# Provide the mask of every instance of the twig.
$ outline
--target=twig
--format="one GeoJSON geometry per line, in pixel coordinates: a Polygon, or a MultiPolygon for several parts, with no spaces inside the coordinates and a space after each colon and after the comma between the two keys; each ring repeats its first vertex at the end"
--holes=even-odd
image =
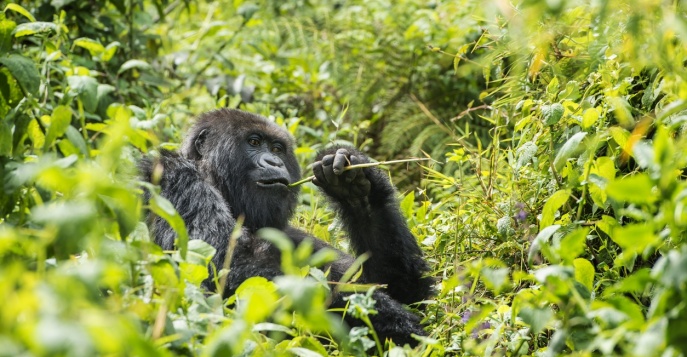
{"type": "MultiPolygon", "coordinates": [[[[359,168],[375,167],[376,166],[390,164],[410,162],[425,161],[433,160],[430,158],[410,158],[412,159],[407,159],[384,161],[380,162],[366,163],[354,165],[346,166],[344,167],[343,171],[346,171],[359,168]]],[[[293,183],[289,184],[288,187],[292,187],[300,185],[304,183],[312,181],[316,177],[313,175],[293,183]]]]}

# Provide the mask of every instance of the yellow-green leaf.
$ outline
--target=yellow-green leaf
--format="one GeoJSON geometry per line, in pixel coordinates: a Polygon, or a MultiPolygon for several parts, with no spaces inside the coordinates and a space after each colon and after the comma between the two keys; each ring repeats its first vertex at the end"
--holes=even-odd
{"type": "Polygon", "coordinates": [[[590,108],[586,110],[585,110],[583,114],[582,123],[582,128],[587,129],[594,125],[596,123],[600,116],[600,111],[596,108],[590,108]]]}
{"type": "Polygon", "coordinates": [[[593,291],[594,276],[595,272],[593,265],[587,260],[583,258],[574,259],[573,264],[575,272],[574,273],[575,280],[585,286],[590,292],[593,291]]]}
{"type": "Polygon", "coordinates": [[[631,176],[619,178],[608,183],[606,190],[609,197],[620,202],[626,202],[638,204],[650,204],[656,201],[657,197],[653,191],[653,184],[647,173],[642,173],[631,176]]]}
{"type": "Polygon", "coordinates": [[[16,12],[22,15],[28,19],[29,21],[34,22],[36,21],[35,17],[27,10],[21,6],[12,2],[5,7],[4,12],[6,12],[9,10],[16,12]]]}
{"type": "Polygon", "coordinates": [[[32,119],[29,123],[27,128],[27,132],[28,136],[32,143],[34,149],[39,149],[43,147],[45,143],[45,136],[38,123],[36,119],[32,119]]]}
{"type": "Polygon", "coordinates": [[[586,246],[586,237],[589,232],[589,228],[578,228],[569,233],[561,240],[560,247],[560,255],[563,261],[567,262],[569,264],[577,257],[583,252],[586,246]]]}
{"type": "Polygon", "coordinates": [[[44,145],[44,149],[49,148],[53,144],[54,140],[64,135],[71,122],[72,114],[71,108],[67,106],[61,105],[56,107],[51,115],[50,120],[50,124],[48,128],[44,145]]]}
{"type": "Polygon", "coordinates": [[[98,56],[105,51],[105,47],[99,42],[95,40],[88,38],[79,38],[74,41],[74,46],[82,47],[90,52],[91,56],[98,56]]]}
{"type": "Polygon", "coordinates": [[[544,206],[542,213],[542,218],[540,224],[540,228],[542,229],[551,225],[554,221],[555,216],[555,212],[567,201],[571,193],[571,189],[564,189],[556,192],[549,198],[544,206]]]}
{"type": "Polygon", "coordinates": [[[659,242],[659,238],[655,233],[652,225],[645,223],[639,224],[632,224],[620,227],[616,227],[612,229],[611,239],[621,247],[624,253],[632,254],[633,253],[641,254],[646,248],[659,242]]]}

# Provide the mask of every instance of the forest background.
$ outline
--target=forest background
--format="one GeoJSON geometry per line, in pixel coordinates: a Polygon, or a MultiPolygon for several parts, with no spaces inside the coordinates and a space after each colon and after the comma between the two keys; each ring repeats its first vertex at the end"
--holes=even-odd
{"type": "MultiPolygon", "coordinates": [[[[0,356],[189,355],[475,355],[592,355],[683,356],[687,351],[687,140],[684,133],[687,122],[687,4],[678,0],[491,0],[351,0],[231,1],[111,0],[105,1],[25,0],[3,4],[0,25],[0,356]],[[327,293],[322,272],[311,266],[307,250],[284,250],[288,278],[279,284],[252,279],[227,302],[198,288],[214,249],[197,241],[186,242],[179,217],[164,199],[157,197],[143,208],[135,170],[136,159],[160,147],[175,149],[196,114],[219,107],[238,108],[261,114],[287,128],[298,140],[297,156],[305,172],[318,149],[335,142],[349,142],[377,160],[430,156],[433,163],[389,166],[389,175],[398,188],[401,208],[432,266],[438,284],[435,298],[412,308],[422,316],[428,334],[415,349],[376,342],[371,329],[340,330],[336,320],[323,320],[327,293]],[[168,254],[152,243],[142,215],[147,208],[180,227],[179,251],[168,254]],[[333,339],[321,331],[329,329],[343,338],[333,339]]],[[[305,184],[294,224],[342,249],[347,249],[336,219],[312,184],[305,184]]],[[[350,300],[349,312],[364,317],[374,313],[374,304],[364,293],[350,300]]]]}

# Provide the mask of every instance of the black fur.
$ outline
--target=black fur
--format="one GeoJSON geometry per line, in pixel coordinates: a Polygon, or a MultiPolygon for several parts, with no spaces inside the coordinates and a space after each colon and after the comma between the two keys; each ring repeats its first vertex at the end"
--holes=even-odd
{"type": "MultiPolygon", "coordinates": [[[[294,182],[300,179],[300,171],[293,152],[295,144],[288,132],[260,116],[236,110],[221,109],[201,115],[188,134],[179,153],[161,151],[159,158],[145,158],[139,165],[143,180],[152,182],[157,171],[162,171],[160,180],[161,194],[171,202],[184,219],[191,239],[202,239],[218,249],[213,262],[218,269],[222,267],[230,236],[239,216],[245,216],[244,229],[233,255],[225,290],[228,296],[246,279],[253,276],[262,276],[270,279],[281,274],[279,250],[265,241],[254,238],[257,230],[264,227],[280,228],[297,245],[305,239],[313,239],[315,251],[331,246],[287,224],[297,204],[298,187],[288,188],[282,182],[294,182]]],[[[398,208],[395,191],[384,172],[375,168],[343,170],[344,166],[369,161],[366,156],[350,147],[336,147],[320,153],[314,166],[315,182],[329,198],[342,221],[356,255],[368,252],[372,256],[363,265],[362,283],[386,284],[385,289],[374,292],[378,314],[371,317],[375,330],[382,339],[390,338],[398,344],[415,343],[410,334],[425,335],[418,318],[400,305],[418,302],[430,296],[432,279],[426,276],[429,269],[416,242],[398,208]]],[[[175,234],[166,222],[158,217],[151,222],[154,240],[165,249],[173,249],[175,234]]],[[[338,281],[355,259],[339,251],[339,259],[328,267],[331,281],[338,281]]],[[[344,307],[346,303],[342,294],[334,294],[331,307],[344,307]]],[[[346,317],[349,325],[361,325],[360,321],[346,317]]],[[[212,288],[209,278],[206,287],[212,288]]]]}

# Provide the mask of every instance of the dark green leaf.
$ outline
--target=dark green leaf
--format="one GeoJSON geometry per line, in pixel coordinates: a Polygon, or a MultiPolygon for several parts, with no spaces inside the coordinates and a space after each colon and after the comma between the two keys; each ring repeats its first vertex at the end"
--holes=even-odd
{"type": "Polygon", "coordinates": [[[0,63],[8,68],[13,77],[15,78],[22,88],[25,94],[30,94],[37,97],[40,83],[40,74],[32,60],[17,54],[12,54],[8,56],[0,57],[0,63]]]}
{"type": "Polygon", "coordinates": [[[0,156],[11,156],[12,148],[12,131],[10,126],[8,122],[4,121],[0,121],[0,156]]]}
{"type": "Polygon", "coordinates": [[[96,110],[98,102],[98,83],[96,79],[88,76],[68,76],[68,81],[70,88],[78,94],[83,103],[85,109],[89,112],[93,112],[96,110]]]}

